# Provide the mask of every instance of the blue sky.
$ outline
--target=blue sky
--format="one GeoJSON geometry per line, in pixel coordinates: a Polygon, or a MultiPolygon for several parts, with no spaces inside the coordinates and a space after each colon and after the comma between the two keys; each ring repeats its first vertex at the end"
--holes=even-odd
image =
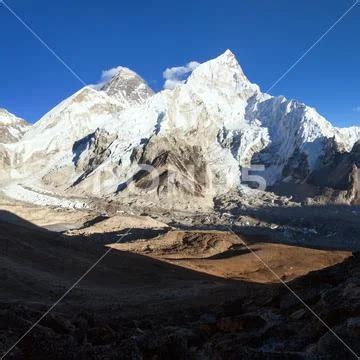
{"type": "MultiPolygon", "coordinates": [[[[44,39],[74,70],[87,83],[95,83],[100,79],[101,71],[120,65],[126,66],[138,72],[156,91],[163,87],[162,73],[168,67],[184,65],[190,61],[202,62],[217,56],[228,48],[234,52],[249,79],[258,84],[265,92],[352,4],[354,0],[304,0],[300,1],[284,0],[209,0],[183,1],[157,0],[153,1],[77,0],[50,1],[42,0],[6,0],[8,5],[44,39]]],[[[340,126],[360,125],[360,48],[358,44],[360,35],[360,4],[358,4],[332,32],[283,80],[270,92],[274,95],[284,95],[288,98],[294,98],[313,106],[333,123],[340,126]]],[[[1,46],[0,67],[0,105],[33,123],[56,104],[82,87],[81,83],[4,8],[0,5],[0,42],[1,46]]]]}

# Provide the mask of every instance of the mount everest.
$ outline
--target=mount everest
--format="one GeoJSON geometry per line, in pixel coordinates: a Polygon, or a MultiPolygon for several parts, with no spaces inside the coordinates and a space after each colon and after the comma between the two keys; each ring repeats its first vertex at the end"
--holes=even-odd
{"type": "Polygon", "coordinates": [[[299,102],[262,93],[257,85],[248,80],[232,52],[228,50],[221,55],[196,67],[184,84],[180,84],[173,89],[154,93],[140,76],[123,66],[106,82],[96,86],[84,87],[54,108],[32,126],[3,110],[0,111],[0,158],[2,191],[5,195],[19,200],[57,205],[89,198],[103,198],[126,203],[167,205],[170,199],[179,207],[213,207],[213,199],[237,188],[247,191],[244,182],[252,184],[258,175],[266,181],[268,191],[304,198],[351,203],[359,203],[360,197],[359,166],[360,127],[342,129],[334,127],[314,109],[299,102]],[[153,173],[145,169],[139,164],[146,164],[153,173]],[[154,183],[154,171],[157,179],[154,183]]]}

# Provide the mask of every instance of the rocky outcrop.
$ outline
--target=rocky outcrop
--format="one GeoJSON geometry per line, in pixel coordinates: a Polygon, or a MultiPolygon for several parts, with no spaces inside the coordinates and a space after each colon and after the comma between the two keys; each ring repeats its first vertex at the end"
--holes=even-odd
{"type": "Polygon", "coordinates": [[[166,138],[160,139],[153,137],[141,148],[134,149],[130,159],[136,164],[142,164],[138,172],[125,183],[121,184],[118,189],[118,197],[122,199],[133,196],[139,202],[157,203],[163,207],[180,208],[187,208],[188,204],[192,203],[194,207],[212,207],[213,193],[211,187],[211,177],[205,156],[201,147],[184,143],[178,143],[177,139],[166,138]]]}
{"type": "Polygon", "coordinates": [[[107,159],[108,159],[111,154],[110,145],[117,139],[115,134],[112,135],[105,131],[101,129],[97,129],[94,133],[89,135],[82,139],[74,143],[73,150],[74,157],[72,158],[76,168],[76,171],[80,173],[80,177],[76,180],[72,186],[76,186],[78,184],[82,181],[107,159]]]}
{"type": "Polygon", "coordinates": [[[307,180],[308,183],[326,189],[326,195],[330,194],[334,201],[345,202],[353,204],[360,204],[360,140],[353,147],[350,152],[341,152],[337,151],[328,154],[321,165],[314,171],[312,173],[307,180]]]}
{"type": "MultiPolygon", "coordinates": [[[[308,274],[302,278],[293,281],[287,284],[327,325],[327,327],[283,285],[275,285],[259,287],[249,284],[247,290],[240,295],[230,297],[213,305],[194,305],[187,310],[181,307],[155,312],[147,312],[139,308],[135,316],[126,315],[115,306],[107,306],[104,311],[88,309],[65,311],[52,311],[12,350],[11,355],[16,358],[83,358],[118,358],[120,353],[122,359],[167,358],[180,359],[264,359],[355,359],[360,352],[359,336],[360,328],[360,285],[359,281],[360,269],[359,257],[354,257],[330,268],[308,274]]],[[[1,353],[5,352],[31,325],[42,314],[35,306],[0,303],[0,333],[6,335],[1,337],[0,344],[1,353]]]]}

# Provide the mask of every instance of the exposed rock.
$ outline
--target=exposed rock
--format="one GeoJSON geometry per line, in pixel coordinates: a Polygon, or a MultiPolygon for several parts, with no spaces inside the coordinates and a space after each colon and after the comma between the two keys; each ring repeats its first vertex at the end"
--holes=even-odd
{"type": "Polygon", "coordinates": [[[143,79],[139,77],[136,73],[127,68],[123,67],[118,67],[116,73],[111,79],[101,86],[100,90],[105,92],[127,106],[131,105],[140,104],[144,102],[148,98],[154,94],[153,92],[143,79]]]}
{"type": "Polygon", "coordinates": [[[29,128],[30,125],[24,120],[15,116],[4,109],[0,109],[0,144],[14,143],[20,140],[24,134],[29,128]]]}

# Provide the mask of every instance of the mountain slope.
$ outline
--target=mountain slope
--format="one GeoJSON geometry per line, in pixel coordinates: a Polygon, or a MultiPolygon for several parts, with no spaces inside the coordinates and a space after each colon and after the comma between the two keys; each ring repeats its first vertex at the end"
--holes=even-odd
{"type": "Polygon", "coordinates": [[[14,150],[9,150],[6,146],[13,146],[20,141],[30,126],[26,121],[10,113],[4,109],[0,109],[0,172],[1,170],[0,182],[7,181],[12,177],[10,175],[13,164],[12,158],[14,154],[14,150]]]}
{"type": "Polygon", "coordinates": [[[119,119],[119,113],[129,106],[143,102],[152,94],[151,90],[143,91],[149,87],[135,74],[122,69],[98,90],[89,86],[83,88],[62,102],[44,116],[35,124],[31,128],[24,137],[22,142],[15,149],[16,156],[13,157],[13,171],[17,177],[22,178],[32,176],[32,182],[48,185],[52,187],[65,189],[73,183],[79,176],[76,171],[77,145],[83,139],[87,138],[99,128],[103,128],[107,125],[114,125],[119,119]],[[128,94],[128,100],[124,100],[128,94]],[[128,80],[128,85],[124,86],[128,80]]]}
{"type": "Polygon", "coordinates": [[[29,124],[24,120],[15,116],[4,109],[0,109],[0,143],[13,143],[19,141],[23,135],[29,128],[29,124]]]}

